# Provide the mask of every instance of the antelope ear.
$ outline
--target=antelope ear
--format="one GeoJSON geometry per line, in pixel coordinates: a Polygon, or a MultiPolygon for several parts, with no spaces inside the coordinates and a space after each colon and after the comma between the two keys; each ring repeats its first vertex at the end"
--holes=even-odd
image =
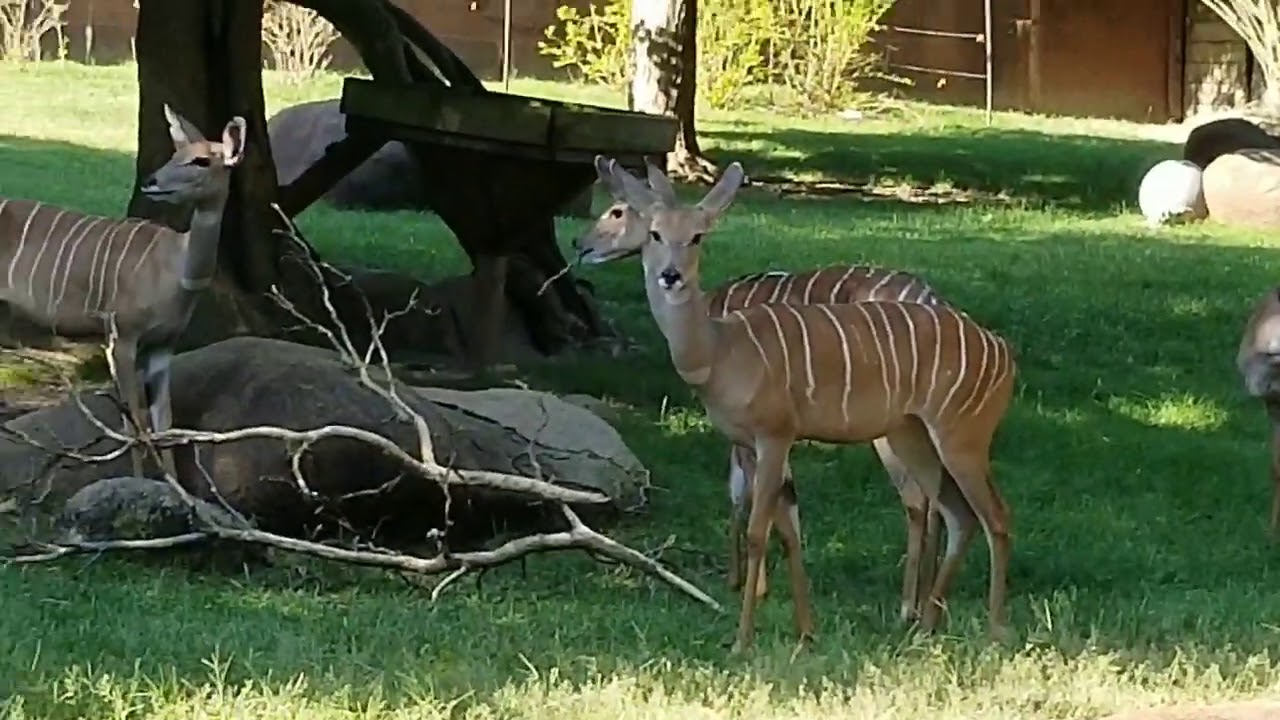
{"type": "Polygon", "coordinates": [[[674,187],[665,173],[646,158],[645,160],[647,180],[650,187],[662,202],[673,207],[678,203],[674,187]]]}
{"type": "Polygon", "coordinates": [[[698,204],[699,208],[709,214],[714,218],[722,214],[732,203],[738,191],[745,179],[745,173],[740,163],[735,161],[728,166],[717,183],[698,204]]]}
{"type": "Polygon", "coordinates": [[[222,143],[224,166],[233,167],[239,164],[244,156],[245,145],[247,134],[247,125],[244,117],[234,116],[224,129],[222,143]]]}
{"type": "Polygon", "coordinates": [[[610,159],[608,163],[611,182],[617,184],[621,194],[620,200],[626,203],[639,212],[646,213],[661,202],[655,193],[641,181],[617,163],[616,159],[610,159]]]}
{"type": "Polygon", "coordinates": [[[626,202],[626,198],[622,184],[617,179],[611,171],[611,163],[616,162],[611,158],[607,158],[602,155],[595,155],[594,164],[597,174],[599,180],[615,201],[626,202]]]}
{"type": "Polygon", "coordinates": [[[204,140],[203,136],[196,126],[187,120],[165,103],[163,107],[170,135],[176,150],[192,143],[204,140]]]}

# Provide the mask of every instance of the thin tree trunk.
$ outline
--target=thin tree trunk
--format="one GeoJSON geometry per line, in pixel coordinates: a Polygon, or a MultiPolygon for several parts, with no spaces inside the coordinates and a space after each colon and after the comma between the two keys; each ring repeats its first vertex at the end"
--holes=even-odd
{"type": "Polygon", "coordinates": [[[669,172],[688,179],[709,180],[714,178],[715,166],[702,157],[696,133],[697,46],[696,35],[698,16],[697,0],[633,0],[631,21],[634,31],[634,73],[631,84],[630,109],[639,111],[676,117],[680,125],[676,147],[663,164],[669,172]]]}
{"type": "Polygon", "coordinates": [[[697,64],[698,53],[697,34],[699,0],[685,0],[685,9],[680,25],[681,58],[680,69],[680,78],[677,86],[674,113],[679,123],[676,146],[668,159],[667,171],[689,180],[714,181],[717,170],[716,164],[704,155],[698,141],[696,127],[696,99],[698,83],[697,64]]]}

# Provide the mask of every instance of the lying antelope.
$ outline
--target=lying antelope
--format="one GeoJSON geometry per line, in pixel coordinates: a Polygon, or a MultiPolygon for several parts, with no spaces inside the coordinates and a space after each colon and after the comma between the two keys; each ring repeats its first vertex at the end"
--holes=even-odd
{"type": "MultiPolygon", "coordinates": [[[[865,265],[830,266],[802,273],[766,272],[738,277],[708,294],[708,310],[714,318],[751,305],[783,302],[793,304],[846,303],[864,300],[891,300],[937,304],[943,301],[925,280],[912,274],[865,265]]],[[[939,528],[923,492],[907,474],[884,437],[872,443],[904,505],[907,529],[907,546],[904,566],[900,618],[907,623],[919,617],[926,591],[934,578],[939,528]]],[[[605,158],[597,158],[596,169],[601,181],[614,200],[591,229],[572,242],[580,263],[601,264],[638,254],[649,239],[648,223],[626,201],[621,186],[614,180],[605,158]]],[[[755,461],[754,449],[733,445],[729,454],[729,491],[732,509],[729,530],[728,582],[735,590],[740,586],[745,563],[741,542],[749,509],[748,500],[755,461]]],[[[648,162],[648,181],[658,201],[672,207],[678,204],[673,187],[664,174],[648,162]]],[[[799,529],[796,493],[789,466],[784,472],[782,503],[774,512],[789,513],[799,529]]],[[[768,587],[764,566],[758,575],[757,597],[765,596],[768,587]]]]}
{"type": "MultiPolygon", "coordinates": [[[[70,338],[106,338],[110,332],[109,317],[114,319],[117,337],[110,349],[117,372],[118,391],[137,429],[161,431],[170,427],[170,362],[175,342],[186,327],[200,293],[211,284],[215,271],[222,217],[229,190],[230,171],[243,159],[246,128],[244,119],[236,116],[225,127],[221,142],[207,141],[195,126],[165,105],[164,110],[175,151],[169,160],[144,181],[139,191],[157,201],[195,204],[189,232],[180,233],[158,223],[132,218],[116,219],[80,213],[32,200],[0,199],[0,299],[56,334],[70,338]]],[[[143,475],[143,452],[135,447],[131,452],[134,474],[143,475]]],[[[165,471],[176,473],[171,449],[160,453],[165,471]]]]}
{"type": "Polygon", "coordinates": [[[1269,535],[1274,542],[1280,529],[1280,288],[1274,288],[1260,298],[1246,324],[1237,355],[1237,365],[1249,395],[1263,400],[1271,425],[1271,475],[1273,486],[1273,496],[1269,520],[1269,535]]]}
{"type": "Polygon", "coordinates": [[[675,370],[698,394],[713,424],[735,444],[754,448],[757,460],[747,531],[747,565],[735,649],[742,650],[752,644],[758,575],[772,522],[777,524],[788,562],[796,628],[802,640],[813,637],[813,618],[798,529],[787,514],[775,513],[792,444],[801,439],[846,444],[883,438],[940,513],[948,530],[945,554],[922,612],[921,625],[928,632],[936,627],[946,595],[976,525],[982,526],[991,556],[988,607],[990,633],[999,640],[1010,636],[1004,608],[1010,547],[1009,510],[991,480],[990,447],[1011,400],[1017,368],[1008,343],[949,306],[887,301],[800,305],[754,305],[714,318],[699,284],[700,243],[733,200],[745,176],[740,164],[732,163],[708,194],[694,207],[666,205],[646,185],[611,160],[606,165],[628,203],[647,219],[651,239],[641,249],[646,292],[652,315],[666,340],[675,370]]]}

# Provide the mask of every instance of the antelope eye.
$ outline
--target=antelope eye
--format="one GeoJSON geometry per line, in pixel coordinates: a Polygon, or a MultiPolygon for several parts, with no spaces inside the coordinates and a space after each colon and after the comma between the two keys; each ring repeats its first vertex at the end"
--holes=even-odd
{"type": "Polygon", "coordinates": [[[653,241],[661,243],[662,241],[662,237],[658,231],[651,231],[650,236],[653,241]]]}
{"type": "Polygon", "coordinates": [[[624,212],[619,208],[612,208],[609,213],[609,217],[615,219],[621,218],[624,212]]]}
{"type": "Polygon", "coordinates": [[[189,164],[194,165],[198,167],[210,167],[210,159],[205,156],[198,156],[191,159],[189,164]]]}
{"type": "Polygon", "coordinates": [[[690,240],[690,244],[695,246],[699,244],[702,240],[702,234],[700,233],[692,236],[690,240]]]}

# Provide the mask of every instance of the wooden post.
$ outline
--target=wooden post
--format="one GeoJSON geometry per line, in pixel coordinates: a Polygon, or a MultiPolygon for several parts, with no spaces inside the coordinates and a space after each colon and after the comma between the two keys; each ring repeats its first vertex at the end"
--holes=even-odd
{"type": "Polygon", "coordinates": [[[1170,0],[1170,6],[1167,94],[1167,121],[1182,121],[1184,112],[1185,60],[1185,49],[1189,8],[1189,0],[1170,0]]]}
{"type": "Polygon", "coordinates": [[[986,125],[991,126],[993,119],[993,87],[994,83],[993,68],[993,42],[992,33],[993,29],[992,10],[992,0],[984,0],[984,42],[985,64],[985,87],[986,125]]]}
{"type": "Polygon", "coordinates": [[[503,44],[502,73],[502,80],[505,92],[510,90],[511,63],[512,41],[512,0],[504,0],[503,44]]]}
{"type": "Polygon", "coordinates": [[[1028,85],[1030,108],[1033,112],[1040,112],[1042,108],[1042,46],[1040,40],[1042,5],[1041,0],[1029,0],[1028,57],[1028,85]]]}

